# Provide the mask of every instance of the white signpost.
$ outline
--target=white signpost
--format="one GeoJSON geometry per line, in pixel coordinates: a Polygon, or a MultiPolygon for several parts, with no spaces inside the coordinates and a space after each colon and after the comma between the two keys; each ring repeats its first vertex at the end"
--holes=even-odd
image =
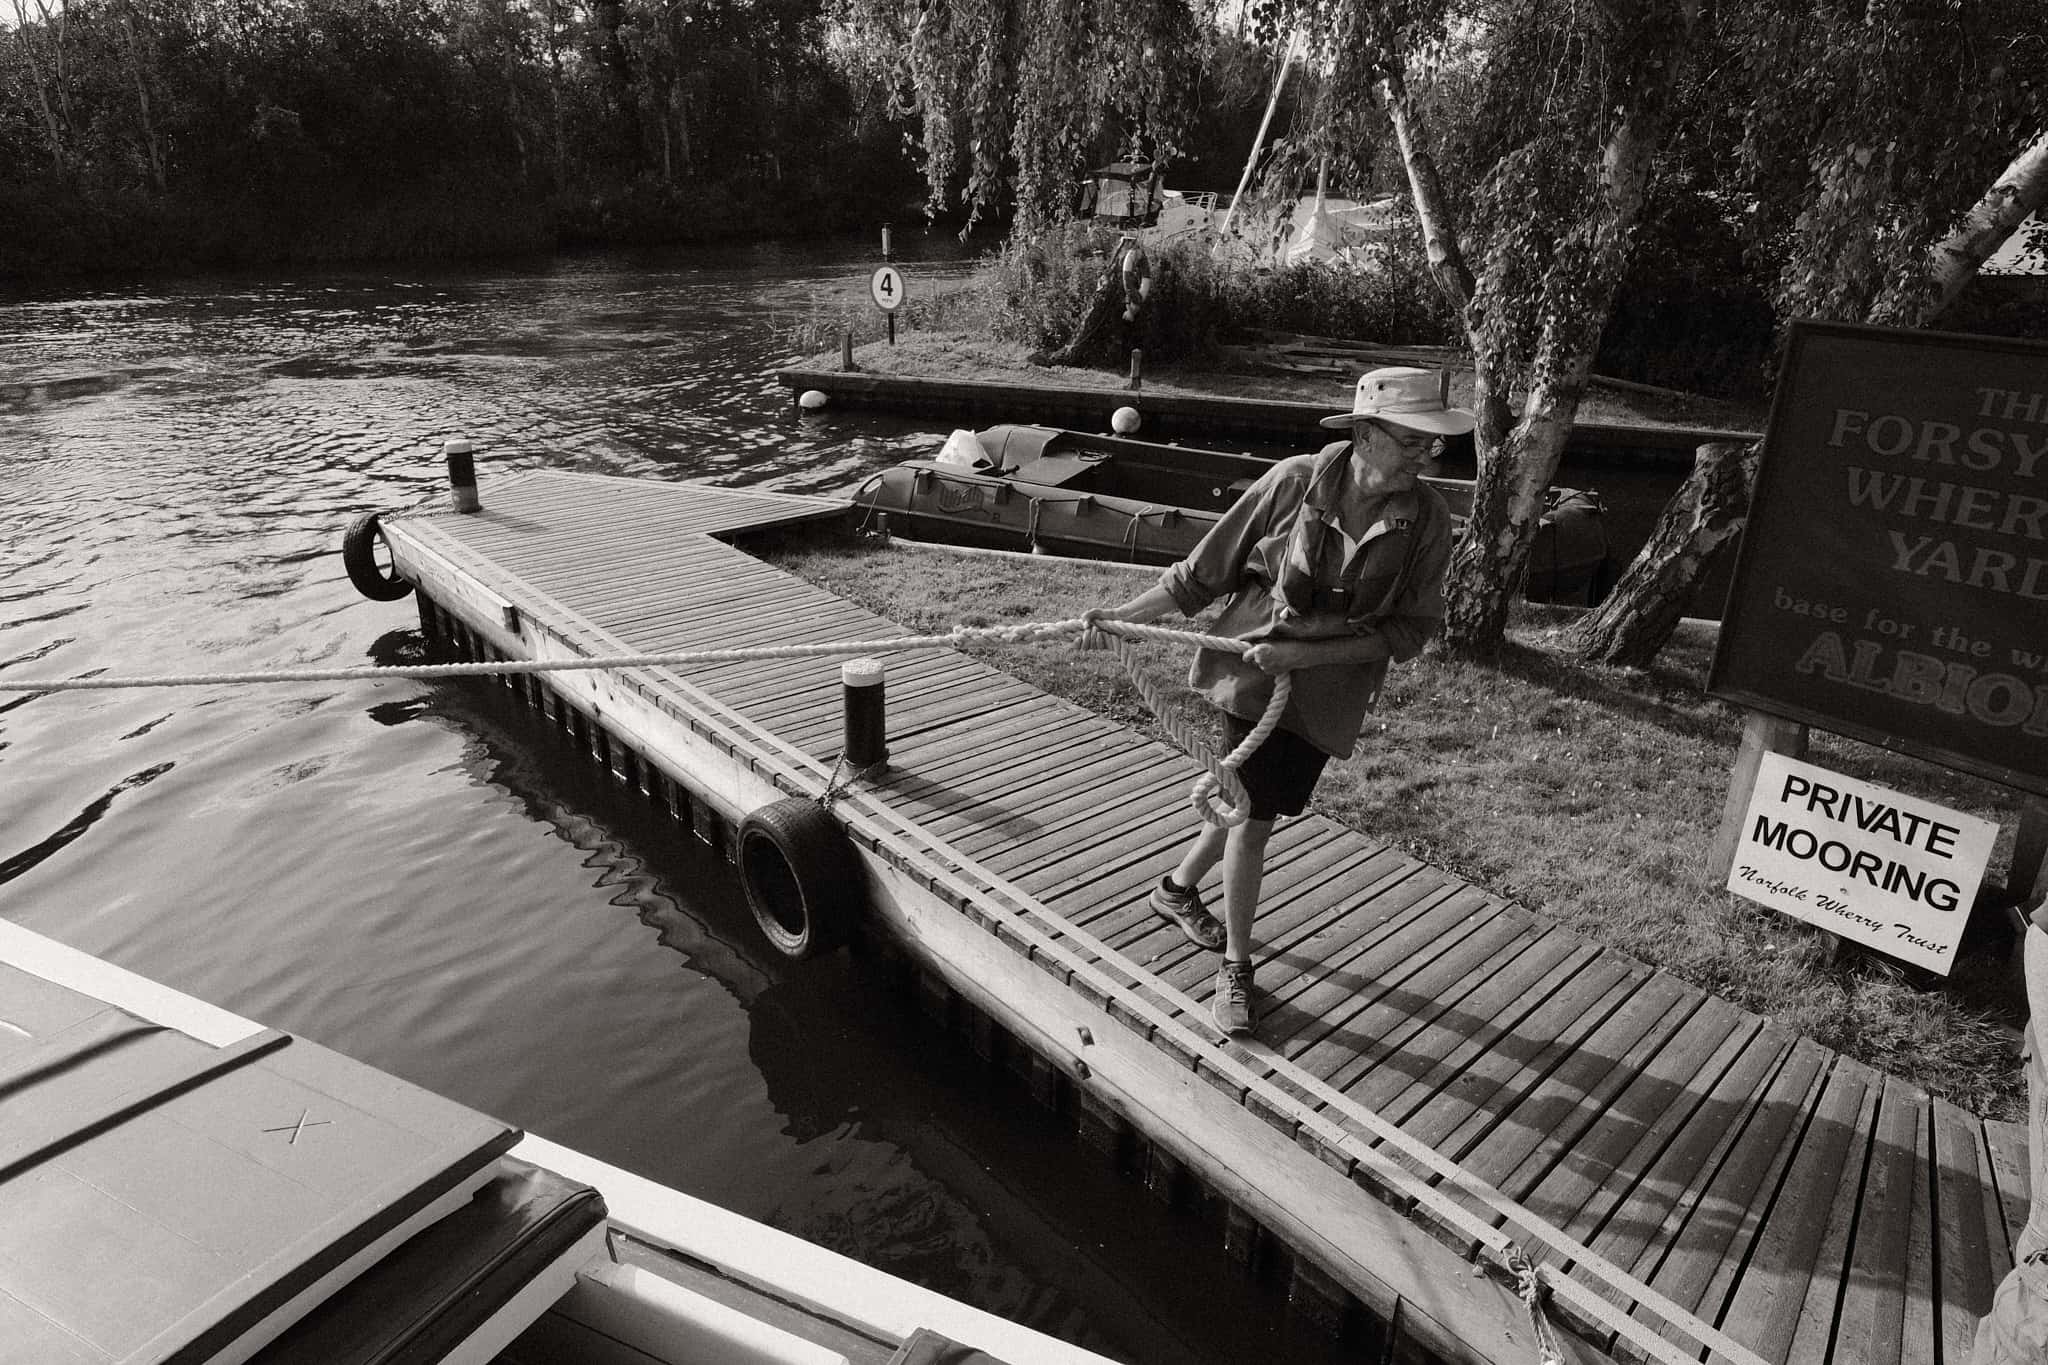
{"type": "Polygon", "coordinates": [[[1726,888],[1739,895],[1912,964],[1947,975],[1999,829],[1996,824],[1773,752],[1762,756],[1726,888]]]}

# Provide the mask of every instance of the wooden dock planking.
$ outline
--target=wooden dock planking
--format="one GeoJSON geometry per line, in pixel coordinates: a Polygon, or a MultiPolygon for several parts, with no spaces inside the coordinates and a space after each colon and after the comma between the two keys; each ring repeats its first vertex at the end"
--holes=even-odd
{"type": "MultiPolygon", "coordinates": [[[[1064,916],[1105,939],[1119,938],[1135,929],[1148,930],[1165,924],[1145,903],[1150,890],[1165,873],[1173,870],[1133,864],[1098,877],[1091,883],[1068,889],[1049,898],[1064,916]]],[[[1291,875],[1295,861],[1333,842],[1325,823],[1310,819],[1278,826],[1269,845],[1268,875],[1276,878],[1291,875]]]]}
{"type": "Polygon", "coordinates": [[[1820,1101],[1738,1276],[1724,1265],[1709,1292],[1726,1298],[1716,1317],[1744,1324],[1744,1334],[1766,1357],[1790,1362],[1812,1358],[1805,1352],[1792,1351],[1805,1314],[1810,1282],[1819,1274],[1824,1290],[1839,1285],[1838,1270],[1849,1223],[1856,1209],[1863,1168],[1861,1148],[1874,1121],[1880,1077],[1859,1064],[1838,1057],[1832,1067],[1820,1101]],[[1836,1269],[1825,1267],[1831,1257],[1836,1269]]]}
{"type": "Polygon", "coordinates": [[[1625,1004],[1496,1124],[1461,1160],[1467,1169],[1517,1200],[1607,1111],[1629,1082],[1646,1068],[1667,1042],[1679,1035],[1700,997],[1660,972],[1644,979],[1625,1004]]]}
{"type": "Polygon", "coordinates": [[[2009,1244],[1986,1231],[1985,1171],[1988,1155],[1980,1127],[1954,1105],[1936,1099],[1932,1104],[1935,1157],[1935,1203],[1939,1240],[1939,1324],[1945,1360],[1966,1360],[1976,1321],[1988,1308],[1997,1283],[2010,1268],[2009,1244]]]}
{"type": "MultiPolygon", "coordinates": [[[[1457,1359],[1492,1360],[1469,1326],[1485,1318],[1513,1338],[1518,1304],[1482,1278],[1444,1299],[1442,1276],[1370,1270],[1371,1250],[1330,1244],[1328,1227],[1372,1228],[1375,1247],[1433,1228],[1453,1256],[1471,1253],[1484,1226],[1547,1221],[1775,1363],[1958,1360],[2026,1214],[2024,1132],[1973,1118],[1571,935],[1415,859],[1313,816],[1280,825],[1270,850],[1257,938],[1267,1019],[1258,1044],[1211,1052],[1162,1021],[1200,1017],[1215,963],[1144,902],[1194,832],[1184,789],[1194,769],[1174,751],[1051,698],[958,652],[887,652],[891,763],[860,795],[972,883],[1022,888],[1033,920],[1081,958],[1030,957],[1083,1005],[1127,982],[1131,1002],[1106,1001],[1135,1046],[1211,1083],[1192,1091],[1250,1111],[1267,1132],[1322,1158],[1288,1175],[1251,1147],[1219,1169],[1166,1128],[1145,1133],[1227,1183],[1248,1163],[1266,1173],[1236,1194],[1357,1293],[1457,1359]],[[1398,1124],[1500,1191],[1489,1206],[1461,1188],[1447,1205],[1419,1179],[1396,1203],[1416,1221],[1406,1233],[1309,1186],[1378,1149],[1434,1184],[1429,1167],[1371,1136],[1366,1113],[1398,1124]]],[[[536,472],[491,485],[484,515],[394,517],[391,527],[579,653],[642,652],[889,637],[901,629],[708,537],[838,513],[814,500],[536,472]]],[[[679,723],[754,727],[767,746],[828,766],[840,743],[838,658],[701,664],[620,681],[679,723]]],[[[653,800],[676,800],[638,730],[612,740],[621,692],[535,680],[510,684],[566,728],[653,800]]],[[[1007,1015],[968,968],[956,984],[1064,1070],[1058,1033],[1007,1015]]],[[[1574,1252],[1550,1259],[1623,1309],[1637,1296],[1574,1252]]],[[[1568,1319],[1621,1359],[1652,1349],[1573,1310],[1568,1319]]],[[[975,892],[913,870],[911,879],[993,927],[975,892]]],[[[465,618],[488,650],[525,648],[484,609],[465,618]]],[[[1361,1168],[1349,1191],[1370,1205],[1391,1189],[1361,1168]]],[[[1699,1349],[1692,1332],[1648,1315],[1684,1355],[1699,1349]]],[[[1172,1089],[1147,1102],[1179,1113],[1172,1089]]]]}
{"type": "Polygon", "coordinates": [[[1410,1133],[1453,1156],[1506,1112],[1525,1090],[1532,1087],[1620,1003],[1633,983],[1624,970],[1603,956],[1566,982],[1563,988],[1542,1002],[1506,1046],[1495,1047],[1476,1057],[1442,1090],[1431,1096],[1410,1096],[1407,1111],[1395,1105],[1386,1110],[1410,1133]]]}
{"type": "MultiPolygon", "coordinates": [[[[1839,1319],[1829,1351],[1840,1358],[1876,1365],[1900,1365],[1904,1348],[1904,1328],[1909,1279],[1885,1273],[1901,1245],[1907,1244],[1913,1233],[1915,1169],[1927,1146],[1919,1137],[1932,1121],[1927,1095],[1893,1078],[1886,1078],[1880,1099],[1878,1121],[1868,1161],[1855,1230],[1855,1244],[1842,1285],[1839,1319]]],[[[1828,1350],[1810,1357],[1825,1361],[1828,1350]]]]}
{"type": "Polygon", "coordinates": [[[1327,1055],[1345,1051],[1367,1067],[1386,1064],[1398,1055],[1398,1047],[1381,1043],[1435,1008],[1450,1006],[1461,992],[1457,987],[1490,960],[1522,938],[1520,925],[1494,905],[1482,904],[1440,952],[1413,953],[1383,969],[1298,955],[1300,959],[1276,996],[1292,1019],[1280,1021],[1272,1041],[1279,1050],[1328,1080],[1335,1080],[1314,1063],[1315,1048],[1327,1055]],[[1340,1004],[1328,1003],[1334,991],[1349,996],[1340,1004]]]}
{"type": "Polygon", "coordinates": [[[1746,1251],[1799,1148],[1808,1117],[1825,1089],[1833,1056],[1800,1037],[1735,1143],[1729,1148],[1702,1198],[1690,1205],[1685,1220],[1665,1242],[1666,1253],[1652,1276],[1639,1265],[1636,1274],[1668,1297],[1718,1323],[1722,1293],[1741,1269],[1746,1251]]]}
{"type": "Polygon", "coordinates": [[[1434,1096],[1461,1074],[1466,1064],[1511,1037],[1529,1014],[1579,972],[1598,954],[1599,949],[1563,934],[1548,933],[1519,958],[1519,973],[1497,973],[1467,1000],[1468,1013],[1455,1016],[1435,1015],[1408,1041],[1400,1067],[1379,1067],[1365,1059],[1341,1069],[1330,1078],[1349,1097],[1368,1110],[1392,1116],[1434,1096]],[[1407,1105],[1397,1103],[1405,1094],[1413,1097],[1407,1105]]]}
{"type": "MultiPolygon", "coordinates": [[[[1329,914],[1327,904],[1303,895],[1262,916],[1259,939],[1268,954],[1289,953],[1321,936],[1341,932],[1354,951],[1342,956],[1332,954],[1328,961],[1333,968],[1355,968],[1364,944],[1399,940],[1407,951],[1430,940],[1436,922],[1430,912],[1453,892],[1453,888],[1428,876],[1426,869],[1398,855],[1384,860],[1379,875],[1344,902],[1339,914],[1329,914]],[[1370,912],[1359,909],[1368,896],[1372,898],[1370,912]],[[1367,925],[1362,935],[1351,930],[1367,925]]],[[[1194,954],[1163,972],[1169,982],[1190,989],[1215,972],[1213,959],[1194,954]]],[[[1262,990],[1275,1007],[1291,1001],[1302,1009],[1301,994],[1318,990],[1318,984],[1296,976],[1262,990]]],[[[1344,998],[1344,987],[1328,986],[1324,993],[1331,998],[1344,998]]],[[[1320,889],[1326,898],[1336,889],[1326,882],[1320,889]]]]}
{"type": "Polygon", "coordinates": [[[1584,1240],[1591,1241],[1612,1213],[1656,1166],[1667,1147],[1679,1139],[1687,1123],[1754,1037],[1761,1020],[1711,997],[1695,1013],[1681,1039],[1656,1054],[1574,1148],[1521,1195],[1522,1202],[1584,1240]]]}

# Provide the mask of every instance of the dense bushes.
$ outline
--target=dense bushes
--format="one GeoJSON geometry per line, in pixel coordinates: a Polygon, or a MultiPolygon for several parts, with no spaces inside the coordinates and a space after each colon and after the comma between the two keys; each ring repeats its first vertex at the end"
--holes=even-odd
{"type": "MultiPolygon", "coordinates": [[[[1421,265],[1419,243],[1398,239],[1373,268],[1330,262],[1265,268],[1215,258],[1206,237],[1190,237],[1150,249],[1155,280],[1139,323],[1114,343],[1142,346],[1148,358],[1170,362],[1210,358],[1219,344],[1248,339],[1253,328],[1370,339],[1393,344],[1446,344],[1456,330],[1447,305],[1421,265]]],[[[1117,237],[1084,224],[1068,224],[1031,238],[1011,241],[993,255],[981,285],[988,329],[997,338],[1048,352],[1071,340],[1113,259],[1117,237]]]]}

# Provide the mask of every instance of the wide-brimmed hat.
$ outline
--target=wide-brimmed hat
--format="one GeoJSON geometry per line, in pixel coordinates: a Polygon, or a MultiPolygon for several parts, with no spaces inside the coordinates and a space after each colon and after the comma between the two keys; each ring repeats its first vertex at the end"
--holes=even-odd
{"type": "Polygon", "coordinates": [[[1471,411],[1448,406],[1449,372],[1412,367],[1387,367],[1365,372],[1357,383],[1352,411],[1321,418],[1320,426],[1343,429],[1359,418],[1371,418],[1434,434],[1449,435],[1469,433],[1476,423],[1471,411]]]}

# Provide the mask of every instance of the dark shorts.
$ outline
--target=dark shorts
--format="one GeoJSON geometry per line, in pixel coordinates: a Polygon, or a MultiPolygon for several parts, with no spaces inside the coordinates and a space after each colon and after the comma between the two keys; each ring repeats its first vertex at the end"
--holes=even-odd
{"type": "MultiPolygon", "coordinates": [[[[1300,815],[1305,809],[1329,756],[1289,730],[1276,730],[1237,771],[1250,799],[1250,818],[1264,820],[1300,815]]],[[[1224,718],[1228,754],[1256,727],[1253,723],[1226,712],[1224,718]]]]}

